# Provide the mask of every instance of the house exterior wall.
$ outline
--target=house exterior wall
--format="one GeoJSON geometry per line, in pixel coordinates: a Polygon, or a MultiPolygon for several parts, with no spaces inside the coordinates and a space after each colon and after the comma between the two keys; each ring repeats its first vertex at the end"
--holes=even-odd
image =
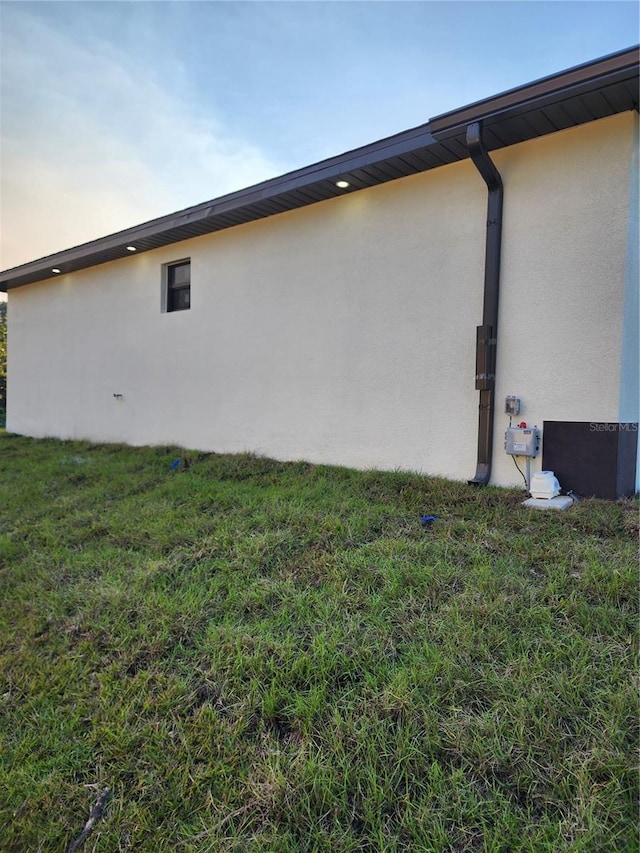
{"type": "MultiPolygon", "coordinates": [[[[171,443],[218,452],[250,451],[279,458],[388,469],[403,468],[465,480],[475,473],[478,393],[474,389],[475,327],[481,322],[485,230],[486,186],[469,160],[332,200],[10,292],[8,429],[22,434],[145,444],[171,443]],[[191,311],[161,313],[161,265],[187,257],[191,259],[191,311]]],[[[503,397],[512,392],[523,399],[522,419],[541,425],[543,420],[617,421],[620,415],[623,338],[633,117],[623,114],[495,152],[493,158],[504,178],[505,196],[493,483],[516,484],[520,478],[503,449],[503,397]]]]}

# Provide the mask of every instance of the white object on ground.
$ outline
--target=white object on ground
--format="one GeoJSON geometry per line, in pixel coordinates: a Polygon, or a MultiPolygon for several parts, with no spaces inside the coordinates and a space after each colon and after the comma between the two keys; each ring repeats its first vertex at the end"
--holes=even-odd
{"type": "Polygon", "coordinates": [[[530,491],[531,498],[537,498],[550,499],[556,497],[560,492],[560,484],[552,471],[541,471],[534,474],[531,480],[530,491]]]}

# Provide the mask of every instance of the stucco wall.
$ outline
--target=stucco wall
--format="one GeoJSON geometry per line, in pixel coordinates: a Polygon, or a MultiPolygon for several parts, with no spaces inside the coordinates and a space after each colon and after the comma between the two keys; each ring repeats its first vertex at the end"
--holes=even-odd
{"type": "MultiPolygon", "coordinates": [[[[633,128],[635,114],[627,113],[496,153],[495,159],[505,182],[505,201],[496,397],[499,403],[508,393],[523,397],[522,419],[541,426],[544,420],[615,421],[629,417],[632,406],[621,412],[621,371],[630,367],[629,354],[623,362],[622,338],[625,315],[625,290],[629,232],[629,196],[632,179],[633,128]]],[[[503,435],[498,428],[494,437],[495,482],[506,482],[512,475],[513,461],[503,453],[503,435]]]]}
{"type": "MultiPolygon", "coordinates": [[[[8,428],[19,433],[145,444],[170,443],[219,452],[248,450],[285,459],[297,458],[362,467],[405,468],[467,480],[475,471],[478,395],[474,388],[475,326],[481,322],[486,188],[472,164],[468,161],[40,284],[10,292],[8,428]],[[169,314],[160,312],[161,264],[191,257],[192,310],[169,314]]],[[[494,157],[506,184],[500,317],[494,483],[518,483],[513,463],[502,451],[502,398],[510,392],[524,398],[524,419],[541,424],[543,419],[618,420],[633,118],[628,113],[497,152],[494,157]]]]}

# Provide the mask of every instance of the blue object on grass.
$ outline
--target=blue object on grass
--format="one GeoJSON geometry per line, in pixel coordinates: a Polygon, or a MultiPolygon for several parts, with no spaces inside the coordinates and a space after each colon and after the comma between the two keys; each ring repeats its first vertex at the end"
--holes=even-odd
{"type": "Polygon", "coordinates": [[[177,469],[181,462],[181,461],[180,457],[172,462],[170,467],[173,470],[177,469]]]}
{"type": "Polygon", "coordinates": [[[437,515],[425,515],[421,517],[421,520],[424,526],[428,526],[430,525],[439,518],[437,515]]]}

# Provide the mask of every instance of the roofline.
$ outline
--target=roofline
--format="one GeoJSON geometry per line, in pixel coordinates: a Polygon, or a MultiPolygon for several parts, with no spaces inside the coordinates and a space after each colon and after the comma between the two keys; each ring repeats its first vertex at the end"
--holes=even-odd
{"type": "Polygon", "coordinates": [[[486,145],[489,150],[594,119],[592,112],[585,109],[567,124],[547,130],[534,127],[528,135],[510,136],[510,123],[524,116],[532,126],[531,117],[556,104],[588,96],[606,87],[616,87],[616,100],[607,114],[638,108],[637,84],[640,49],[636,45],[437,116],[422,125],[220,197],[0,272],[0,291],[55,277],[52,269],[71,272],[132,255],[126,247],[135,243],[139,253],[345,194],[334,183],[342,177],[349,176],[350,192],[466,158],[468,154],[464,140],[464,130],[471,121],[482,121],[488,131],[486,145]]]}
{"type": "Polygon", "coordinates": [[[554,93],[565,91],[571,87],[601,79],[610,74],[628,70],[638,66],[640,59],[640,45],[636,45],[570,68],[562,72],[546,76],[496,95],[473,103],[464,107],[433,117],[428,121],[431,133],[438,134],[457,125],[466,124],[483,119],[524,103],[554,93]]]}
{"type": "MultiPolygon", "coordinates": [[[[335,179],[355,169],[359,169],[390,156],[396,156],[433,143],[434,139],[429,133],[425,124],[341,154],[218,197],[148,221],[140,224],[0,272],[0,293],[7,278],[18,272],[26,273],[44,265],[48,267],[78,258],[95,250],[103,249],[151,236],[163,230],[185,225],[195,219],[229,212],[243,206],[248,206],[302,187],[307,183],[335,179]]],[[[332,195],[337,197],[345,194],[334,186],[332,195]]]]}

